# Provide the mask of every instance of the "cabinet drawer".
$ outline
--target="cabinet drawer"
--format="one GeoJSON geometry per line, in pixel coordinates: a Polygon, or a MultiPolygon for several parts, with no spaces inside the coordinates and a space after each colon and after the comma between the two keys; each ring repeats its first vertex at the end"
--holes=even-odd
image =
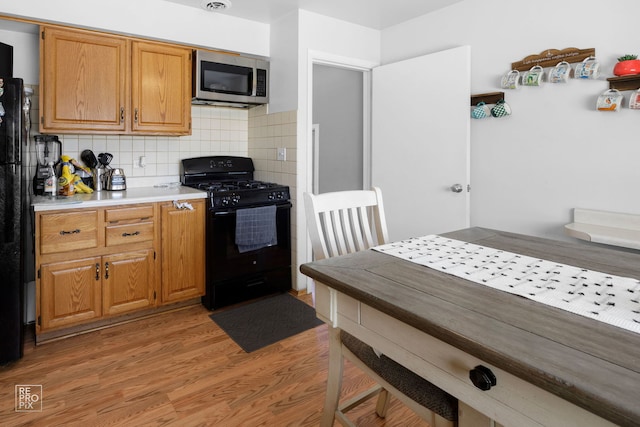
{"type": "Polygon", "coordinates": [[[120,221],[129,220],[152,219],[154,214],[153,205],[146,205],[142,206],[136,206],[124,208],[110,209],[105,209],[105,221],[109,223],[120,221]]]}
{"type": "Polygon", "coordinates": [[[98,213],[94,209],[81,212],[69,212],[44,214],[40,216],[40,254],[49,254],[59,252],[64,252],[98,247],[98,234],[97,227],[98,213]]]}
{"type": "MultiPolygon", "coordinates": [[[[339,317],[344,323],[344,329],[358,337],[366,336],[366,342],[397,361],[496,421],[506,426],[605,427],[614,427],[611,423],[567,401],[467,353],[453,346],[361,303],[360,324],[352,323],[345,317],[339,317]],[[487,391],[482,391],[474,386],[469,378],[470,371],[479,364],[489,368],[497,378],[496,385],[487,391]]],[[[341,313],[340,306],[337,313],[341,313]]]]}
{"type": "Polygon", "coordinates": [[[152,241],[154,236],[154,223],[150,221],[132,224],[120,225],[115,225],[106,227],[105,240],[107,246],[111,246],[135,243],[148,241],[152,241]]]}

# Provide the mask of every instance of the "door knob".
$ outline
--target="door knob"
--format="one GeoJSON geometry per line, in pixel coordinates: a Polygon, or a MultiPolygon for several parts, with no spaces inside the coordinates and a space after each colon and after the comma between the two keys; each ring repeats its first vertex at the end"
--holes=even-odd
{"type": "Polygon", "coordinates": [[[461,193],[463,190],[463,186],[460,184],[455,184],[450,187],[451,191],[457,193],[461,193]]]}

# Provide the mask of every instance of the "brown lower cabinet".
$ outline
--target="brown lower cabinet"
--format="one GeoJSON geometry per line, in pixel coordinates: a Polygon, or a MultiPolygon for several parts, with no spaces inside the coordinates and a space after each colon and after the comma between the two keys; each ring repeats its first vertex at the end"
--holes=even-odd
{"type": "Polygon", "coordinates": [[[196,296],[204,295],[205,283],[205,251],[201,249],[205,247],[205,217],[203,213],[205,209],[205,204],[203,200],[189,202],[193,209],[178,209],[171,203],[165,203],[161,205],[162,243],[162,300],[166,302],[178,301],[196,296]]]}
{"type": "Polygon", "coordinates": [[[204,274],[205,245],[204,241],[205,205],[203,199],[188,200],[194,210],[176,209],[172,203],[152,203],[94,208],[36,212],[36,338],[38,342],[126,321],[183,303],[196,303],[204,291],[204,274]]]}

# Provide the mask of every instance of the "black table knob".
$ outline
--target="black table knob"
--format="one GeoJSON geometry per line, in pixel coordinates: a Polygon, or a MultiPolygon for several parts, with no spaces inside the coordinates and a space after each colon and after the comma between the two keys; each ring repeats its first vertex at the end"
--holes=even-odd
{"type": "Polygon", "coordinates": [[[495,386],[497,382],[496,377],[490,369],[482,365],[478,365],[473,369],[469,373],[469,377],[474,385],[481,390],[485,391],[490,390],[492,386],[495,386]]]}

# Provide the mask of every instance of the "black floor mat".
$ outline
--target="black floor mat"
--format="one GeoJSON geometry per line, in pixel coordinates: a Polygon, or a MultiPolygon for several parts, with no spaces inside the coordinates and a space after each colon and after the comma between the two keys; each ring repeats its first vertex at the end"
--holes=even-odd
{"type": "Polygon", "coordinates": [[[210,318],[224,330],[242,349],[249,353],[322,324],[323,322],[316,317],[314,308],[287,293],[283,293],[230,309],[211,314],[210,318]]]}

